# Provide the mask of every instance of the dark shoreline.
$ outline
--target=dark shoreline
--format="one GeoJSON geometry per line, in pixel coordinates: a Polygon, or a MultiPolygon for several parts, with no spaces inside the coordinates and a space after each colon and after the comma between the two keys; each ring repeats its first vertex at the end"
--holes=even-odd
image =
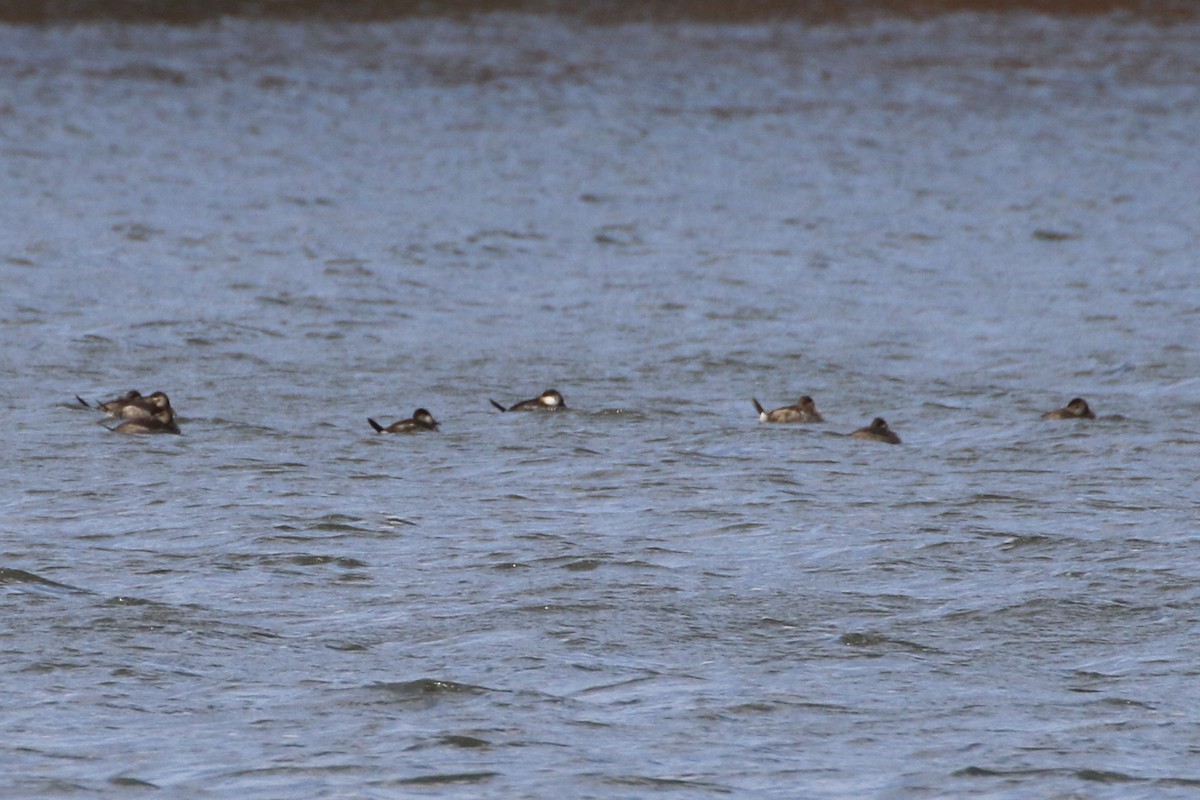
{"type": "Polygon", "coordinates": [[[650,0],[639,2],[628,0],[430,0],[8,0],[0,5],[0,23],[51,24],[91,21],[142,22],[193,24],[224,17],[279,19],[321,19],[351,21],[372,21],[418,16],[463,17],[497,11],[514,11],[575,17],[597,23],[684,20],[702,22],[751,22],[778,19],[801,19],[816,22],[844,21],[879,15],[921,17],[964,11],[995,13],[1018,11],[1070,15],[1121,12],[1167,22],[1194,18],[1200,10],[1200,3],[1181,0],[650,0]]]}

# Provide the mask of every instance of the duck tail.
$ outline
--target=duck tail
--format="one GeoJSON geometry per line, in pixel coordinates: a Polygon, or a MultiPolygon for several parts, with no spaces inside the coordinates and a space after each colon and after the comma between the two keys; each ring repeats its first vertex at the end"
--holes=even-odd
{"type": "Polygon", "coordinates": [[[379,433],[383,432],[384,428],[372,418],[367,418],[367,421],[376,432],[379,433]]]}
{"type": "Polygon", "coordinates": [[[92,406],[85,400],[78,395],[75,395],[76,400],[86,408],[92,408],[92,406]]]}
{"type": "Polygon", "coordinates": [[[756,398],[752,398],[752,402],[757,412],[761,415],[766,413],[762,406],[756,398]]]}
{"type": "Polygon", "coordinates": [[[489,399],[489,402],[496,408],[502,412],[508,411],[503,405],[496,402],[495,400],[489,399]]]}

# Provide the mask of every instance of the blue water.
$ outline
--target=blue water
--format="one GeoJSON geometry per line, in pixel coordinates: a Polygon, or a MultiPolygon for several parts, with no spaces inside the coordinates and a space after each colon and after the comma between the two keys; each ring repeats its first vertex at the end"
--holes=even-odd
{"type": "Polygon", "coordinates": [[[1198,785],[1193,644],[1200,629],[1196,507],[1200,399],[1196,270],[1200,27],[1161,27],[1124,15],[1061,19],[1017,14],[817,26],[590,25],[520,14],[353,25],[230,21],[199,26],[0,27],[0,165],[0,393],[9,407],[0,472],[0,577],[6,603],[0,796],[235,797],[1189,797],[1198,785]],[[133,388],[169,392],[184,435],[119,437],[73,398],[104,399],[133,388]],[[749,398],[772,408],[814,396],[825,424],[760,425],[749,398]],[[570,412],[501,415],[488,402],[528,399],[549,387],[564,393],[570,412]],[[365,418],[387,423],[428,407],[443,425],[437,434],[376,436],[365,418]],[[881,415],[905,441],[896,447],[845,437],[881,415]],[[1086,396],[1098,420],[1050,422],[1039,415],[1086,396]]]}

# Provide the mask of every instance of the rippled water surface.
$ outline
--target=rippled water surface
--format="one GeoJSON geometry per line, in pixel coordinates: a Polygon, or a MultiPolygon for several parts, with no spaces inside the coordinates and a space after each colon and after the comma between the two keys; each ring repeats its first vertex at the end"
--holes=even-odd
{"type": "Polygon", "coordinates": [[[0,393],[9,409],[0,468],[0,575],[5,607],[0,796],[219,797],[1188,797],[1200,786],[1196,643],[1200,635],[1197,505],[1200,399],[1199,231],[1200,27],[1113,16],[962,15],[841,25],[587,24],[521,14],[352,25],[234,20],[197,26],[0,27],[0,359],[0,393]],[[73,397],[108,398],[132,388],[169,392],[185,435],[120,437],[73,397]],[[828,421],[814,425],[760,425],[750,397],[773,409],[812,394],[828,421]],[[441,433],[381,437],[365,419],[400,420],[421,405],[442,422],[441,433]],[[551,386],[565,394],[569,412],[500,415],[487,400],[510,404],[551,386]],[[1097,421],[1044,422],[1039,415],[1079,394],[1099,412],[1097,421]],[[905,441],[894,447],[841,435],[882,415],[905,441]]]}

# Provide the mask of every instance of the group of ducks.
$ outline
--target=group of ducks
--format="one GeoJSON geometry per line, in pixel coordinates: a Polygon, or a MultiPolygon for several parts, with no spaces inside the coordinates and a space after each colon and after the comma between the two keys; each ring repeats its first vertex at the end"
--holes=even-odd
{"type": "MultiPolygon", "coordinates": [[[[807,423],[822,422],[823,418],[811,397],[804,394],[796,404],[782,407],[767,412],[756,398],[752,398],[753,405],[758,412],[760,422],[777,423],[807,423]]],[[[854,431],[848,435],[854,438],[897,444],[901,443],[900,437],[891,430],[884,419],[877,417],[867,426],[854,431]]]]}
{"type": "MultiPolygon", "coordinates": [[[[756,399],[752,398],[753,405],[758,412],[760,422],[779,423],[801,423],[820,422],[824,419],[817,409],[811,396],[804,395],[795,405],[786,406],[767,412],[756,399]]],[[[883,442],[891,444],[900,444],[901,440],[897,434],[891,430],[884,419],[877,417],[867,426],[854,431],[848,435],[854,438],[883,442]]],[[[1066,406],[1042,414],[1042,419],[1095,419],[1095,415],[1084,399],[1076,397],[1069,401],[1066,406]]]]}
{"type": "MultiPolygon", "coordinates": [[[[814,423],[824,421],[812,398],[806,394],[795,404],[766,411],[756,398],[750,398],[759,415],[759,421],[769,423],[814,423]]],[[[387,427],[368,417],[368,422],[377,433],[406,433],[438,429],[438,424],[430,412],[418,407],[411,418],[398,421],[387,427]]],[[[563,396],[558,391],[550,389],[533,399],[521,401],[507,408],[494,400],[488,401],[501,412],[517,411],[567,410],[563,396]]],[[[858,439],[876,441],[892,444],[901,444],[901,439],[888,425],[884,419],[877,417],[867,426],[854,431],[848,435],[858,439]]],[[[1066,406],[1044,413],[1042,419],[1094,419],[1095,415],[1084,399],[1076,397],[1069,401],[1066,406]]]]}
{"type": "MultiPolygon", "coordinates": [[[[154,433],[182,433],[175,421],[175,413],[166,394],[159,390],[145,398],[137,390],[131,390],[123,396],[93,405],[76,395],[77,400],[86,407],[104,411],[108,416],[126,420],[111,430],[127,434],[154,433]]],[[[805,395],[795,404],[766,411],[756,398],[751,398],[761,423],[822,423],[823,418],[811,397],[805,395]]],[[[411,417],[384,426],[371,417],[366,420],[377,433],[408,433],[439,429],[439,424],[428,410],[418,407],[411,417]]],[[[563,397],[557,390],[549,389],[538,396],[507,407],[493,400],[488,401],[501,412],[568,410],[563,397]]],[[[868,425],[849,434],[853,438],[896,444],[902,443],[900,437],[891,430],[884,419],[877,417],[868,425]]],[[[1075,397],[1066,406],[1042,414],[1043,419],[1094,419],[1095,415],[1084,399],[1075,397]]]]}
{"type": "MultiPolygon", "coordinates": [[[[426,430],[437,430],[439,425],[430,412],[423,408],[417,408],[411,418],[398,421],[389,426],[383,426],[372,418],[368,418],[368,422],[377,433],[408,433],[426,430]]],[[[521,401],[507,408],[493,399],[488,401],[501,412],[544,410],[567,410],[562,394],[553,389],[545,391],[536,398],[521,401]]]]}
{"type": "Polygon", "coordinates": [[[83,406],[104,411],[108,417],[126,420],[110,430],[123,434],[166,433],[180,434],[181,431],[175,420],[175,412],[167,395],[161,391],[157,391],[146,397],[136,390],[131,390],[122,396],[92,405],[76,394],[76,398],[83,406]]]}

